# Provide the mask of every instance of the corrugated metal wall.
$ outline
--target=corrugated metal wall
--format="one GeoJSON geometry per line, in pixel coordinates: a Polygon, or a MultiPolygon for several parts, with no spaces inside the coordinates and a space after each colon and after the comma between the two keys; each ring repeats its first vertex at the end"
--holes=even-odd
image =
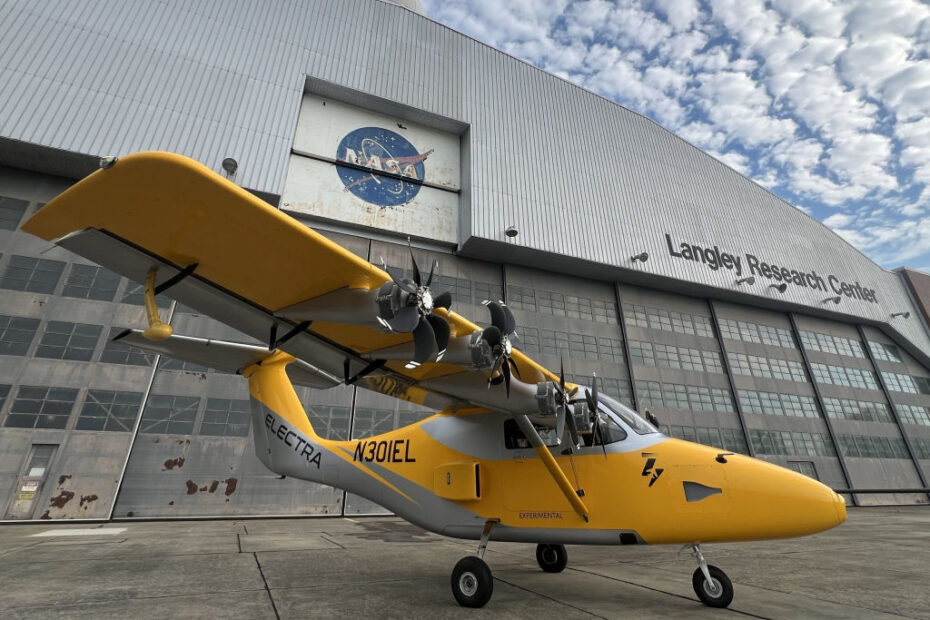
{"type": "MultiPolygon", "coordinates": [[[[0,136],[80,153],[109,154],[156,148],[184,153],[218,170],[223,157],[234,156],[241,164],[235,181],[253,190],[281,195],[302,90],[307,76],[468,124],[469,160],[465,234],[503,244],[506,225],[519,228],[518,245],[540,252],[571,256],[598,264],[639,271],[733,291],[735,275],[668,256],[663,235],[740,254],[748,252],[777,265],[829,274],[877,289],[879,304],[844,298],[834,312],[887,323],[891,311],[915,310],[898,275],[884,271],[822,225],[645,118],[400,7],[373,0],[146,2],[140,0],[115,3],[61,0],[56,2],[5,2],[0,9],[0,136]],[[629,257],[646,249],[649,262],[632,264],[629,257]]],[[[829,293],[793,286],[778,294],[763,280],[745,291],[763,301],[770,298],[820,309],[829,293]]],[[[918,320],[893,322],[893,328],[930,356],[930,339],[918,320]]]]}

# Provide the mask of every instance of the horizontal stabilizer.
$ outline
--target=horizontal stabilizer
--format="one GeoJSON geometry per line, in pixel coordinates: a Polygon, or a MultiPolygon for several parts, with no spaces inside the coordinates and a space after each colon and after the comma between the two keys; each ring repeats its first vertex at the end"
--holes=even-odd
{"type": "MultiPolygon", "coordinates": [[[[177,335],[161,341],[152,341],[145,338],[140,330],[126,330],[113,339],[130,346],[226,372],[238,373],[249,366],[261,362],[273,354],[266,347],[177,335]]],[[[297,360],[287,366],[287,372],[293,383],[313,388],[324,389],[341,384],[342,380],[302,360],[297,360]]]]}

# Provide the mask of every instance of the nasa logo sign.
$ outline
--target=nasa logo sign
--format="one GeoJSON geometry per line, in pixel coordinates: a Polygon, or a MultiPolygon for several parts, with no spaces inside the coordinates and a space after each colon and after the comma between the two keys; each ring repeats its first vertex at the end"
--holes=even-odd
{"type": "Polygon", "coordinates": [[[420,153],[407,139],[395,132],[379,127],[363,127],[352,131],[343,138],[337,147],[336,168],[345,189],[364,201],[382,207],[392,207],[410,202],[419,193],[425,170],[424,163],[433,150],[420,153]],[[352,164],[347,166],[339,163],[352,164]]]}

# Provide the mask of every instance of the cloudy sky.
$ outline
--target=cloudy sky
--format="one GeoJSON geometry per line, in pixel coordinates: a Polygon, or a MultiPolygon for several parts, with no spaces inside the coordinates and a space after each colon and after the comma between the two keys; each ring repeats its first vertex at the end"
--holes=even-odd
{"type": "Polygon", "coordinates": [[[886,268],[906,265],[930,271],[930,4],[912,0],[615,0],[422,0],[428,17],[646,115],[817,218],[886,268]]]}

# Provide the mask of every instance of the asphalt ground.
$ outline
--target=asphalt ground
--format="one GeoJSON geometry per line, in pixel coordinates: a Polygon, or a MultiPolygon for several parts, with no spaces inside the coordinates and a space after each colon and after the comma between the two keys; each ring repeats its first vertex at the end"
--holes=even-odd
{"type": "Polygon", "coordinates": [[[342,518],[37,524],[0,526],[0,618],[250,618],[560,618],[843,618],[930,618],[930,507],[850,508],[848,523],[823,534],[795,540],[704,546],[707,561],[724,569],[734,582],[735,598],[729,610],[708,609],[699,603],[690,586],[695,564],[689,554],[670,547],[568,547],[569,567],[561,574],[544,573],[536,566],[534,545],[491,542],[485,557],[495,577],[493,598],[483,610],[459,608],[450,591],[450,572],[459,558],[475,552],[476,544],[427,533],[394,517],[342,518]]]}

